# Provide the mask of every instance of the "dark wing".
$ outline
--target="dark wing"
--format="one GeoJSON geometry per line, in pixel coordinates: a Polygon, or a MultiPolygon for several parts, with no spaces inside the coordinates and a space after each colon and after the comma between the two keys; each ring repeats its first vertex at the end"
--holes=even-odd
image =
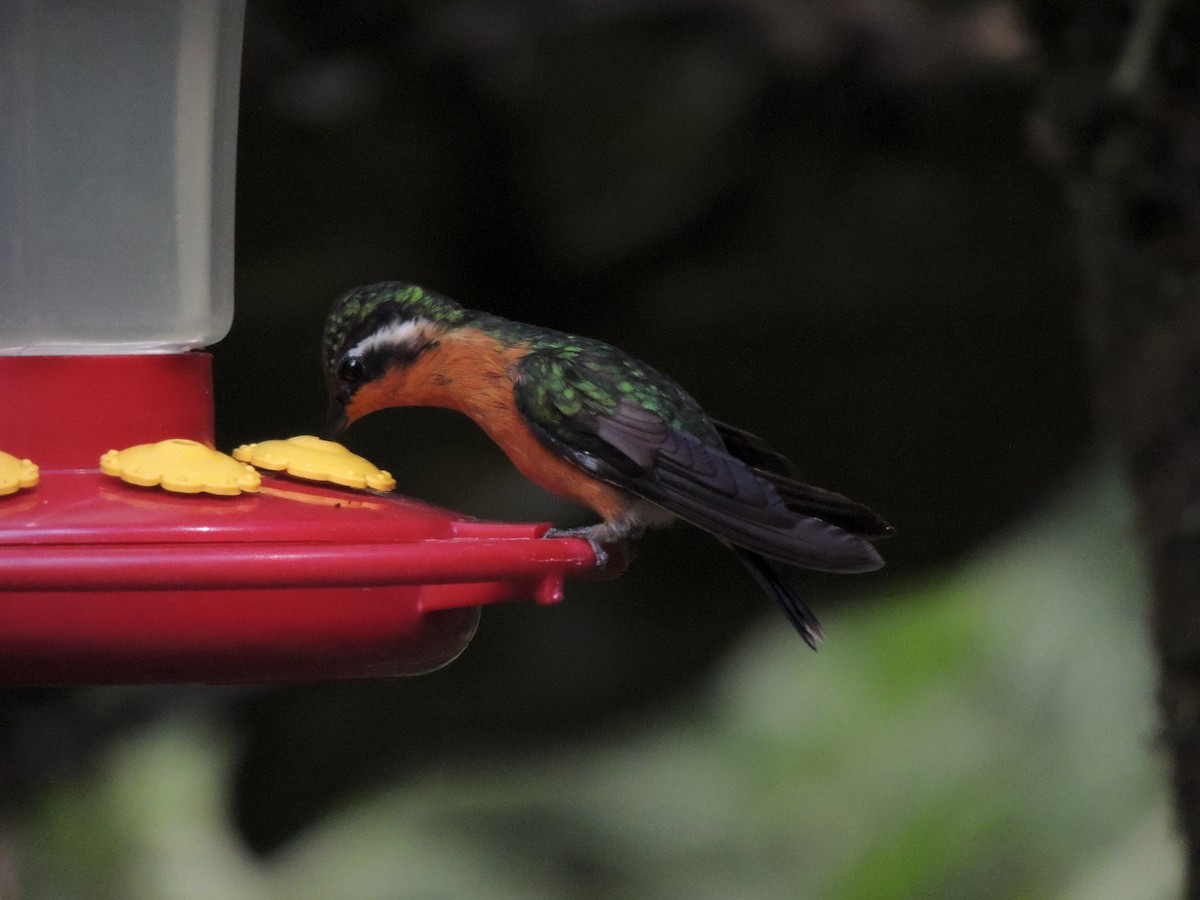
{"type": "Polygon", "coordinates": [[[851,573],[874,570],[884,564],[875,549],[863,539],[817,517],[792,511],[772,484],[744,462],[670,422],[695,411],[674,408],[688,400],[685,394],[636,386],[649,394],[635,398],[621,388],[619,376],[609,379],[604,368],[588,368],[559,356],[532,354],[519,363],[514,391],[517,405],[536,436],[584,470],[652,502],[740,548],[783,563],[823,571],[851,573]]]}
{"type": "Polygon", "coordinates": [[[893,527],[871,509],[840,494],[803,483],[793,463],[757,436],[721,422],[714,421],[713,424],[730,454],[752,467],[758,476],[770,482],[790,509],[804,515],[815,516],[854,534],[871,539],[886,537],[894,533],[893,527]]]}

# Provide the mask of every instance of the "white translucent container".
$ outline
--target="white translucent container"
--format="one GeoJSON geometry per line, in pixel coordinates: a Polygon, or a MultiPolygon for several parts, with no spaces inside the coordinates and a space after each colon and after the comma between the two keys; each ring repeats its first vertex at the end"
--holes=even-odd
{"type": "Polygon", "coordinates": [[[232,321],[235,142],[244,1],[233,0],[0,0],[0,354],[117,354],[177,351],[211,344],[225,335],[232,321]]]}

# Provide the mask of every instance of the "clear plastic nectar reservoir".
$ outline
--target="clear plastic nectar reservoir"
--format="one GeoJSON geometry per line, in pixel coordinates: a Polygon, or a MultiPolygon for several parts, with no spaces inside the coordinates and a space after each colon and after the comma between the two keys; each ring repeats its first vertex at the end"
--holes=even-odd
{"type": "Polygon", "coordinates": [[[244,3],[240,0],[76,0],[66,3],[37,0],[6,0],[0,4],[0,355],[120,354],[175,351],[211,344],[225,335],[232,320],[234,179],[237,93],[244,3]]]}

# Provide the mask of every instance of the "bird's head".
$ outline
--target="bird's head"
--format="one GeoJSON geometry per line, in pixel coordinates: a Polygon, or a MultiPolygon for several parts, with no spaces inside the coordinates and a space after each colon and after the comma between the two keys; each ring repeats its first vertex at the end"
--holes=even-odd
{"type": "Polygon", "coordinates": [[[441,338],[467,321],[470,314],[453,300],[404,282],[384,282],[351,290],[336,301],[328,317],[323,336],[322,361],[330,396],[326,436],[333,437],[358,418],[376,409],[397,404],[394,398],[407,373],[439,345],[441,338]]]}

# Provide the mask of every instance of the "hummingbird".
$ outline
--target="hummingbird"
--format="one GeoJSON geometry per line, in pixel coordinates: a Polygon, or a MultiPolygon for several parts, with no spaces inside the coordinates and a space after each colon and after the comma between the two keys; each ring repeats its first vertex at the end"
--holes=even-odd
{"type": "Polygon", "coordinates": [[[681,519],[712,534],[735,553],[766,593],[777,600],[804,641],[815,649],[823,635],[817,618],[778,575],[774,563],[833,573],[858,573],[878,569],[884,562],[870,541],[892,534],[893,528],[874,511],[839,494],[803,483],[791,461],[753,434],[712,419],[676,381],[612,345],[468,309],[436,292],[395,280],[352,289],[334,303],[323,332],[322,360],[330,394],[327,436],[334,437],[359,418],[384,407],[439,406],[468,415],[501,448],[521,473],[543,489],[595,511],[602,521],[580,529],[551,530],[547,536],[579,536],[590,542],[600,568],[608,561],[604,548],[637,539],[649,528],[681,519]]]}

